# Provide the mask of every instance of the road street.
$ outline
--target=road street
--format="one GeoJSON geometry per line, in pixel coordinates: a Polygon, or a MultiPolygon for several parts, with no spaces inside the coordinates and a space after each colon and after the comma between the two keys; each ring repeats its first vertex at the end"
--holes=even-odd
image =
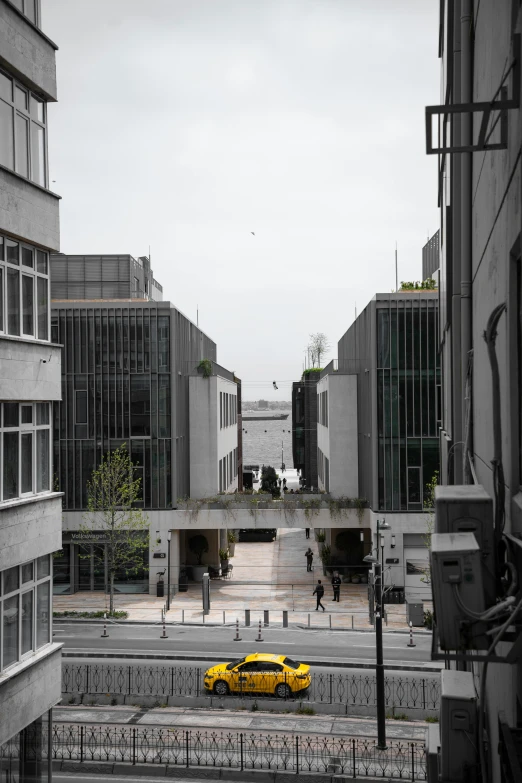
{"type": "MultiPolygon", "coordinates": [[[[235,627],[206,627],[167,626],[167,639],[161,639],[162,630],[160,625],[130,625],[111,623],[107,626],[108,638],[101,638],[103,625],[54,620],[54,641],[64,642],[64,653],[70,655],[93,654],[98,656],[125,657],[130,655],[149,656],[188,657],[192,661],[214,661],[232,659],[265,649],[276,654],[284,654],[305,662],[329,663],[343,667],[352,662],[356,664],[372,664],[375,659],[375,637],[373,632],[336,632],[262,628],[262,641],[257,641],[257,628],[240,628],[241,641],[234,641],[235,627]]],[[[430,662],[431,636],[424,634],[414,635],[415,647],[408,647],[409,637],[405,633],[387,632],[383,639],[385,663],[399,666],[403,663],[426,669],[440,668],[440,664],[430,662]]]]}

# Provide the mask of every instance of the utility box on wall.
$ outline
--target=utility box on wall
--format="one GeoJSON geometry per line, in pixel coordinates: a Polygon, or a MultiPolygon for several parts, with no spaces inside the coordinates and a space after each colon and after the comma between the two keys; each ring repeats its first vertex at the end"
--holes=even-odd
{"type": "Polygon", "coordinates": [[[441,675],[440,743],[441,780],[453,783],[473,783],[478,780],[477,737],[478,733],[477,700],[472,673],[453,670],[442,670],[441,675]]]}
{"type": "Polygon", "coordinates": [[[478,649],[487,649],[490,643],[485,635],[485,624],[476,620],[475,616],[486,611],[482,581],[482,569],[480,549],[473,533],[432,534],[431,550],[432,587],[436,621],[441,649],[448,651],[478,649]]]}
{"type": "Polygon", "coordinates": [[[495,602],[496,591],[495,586],[494,527],[494,519],[493,500],[481,485],[463,485],[461,486],[437,486],[435,492],[435,533],[473,533],[480,548],[482,565],[482,577],[486,607],[492,606],[495,602]]]}

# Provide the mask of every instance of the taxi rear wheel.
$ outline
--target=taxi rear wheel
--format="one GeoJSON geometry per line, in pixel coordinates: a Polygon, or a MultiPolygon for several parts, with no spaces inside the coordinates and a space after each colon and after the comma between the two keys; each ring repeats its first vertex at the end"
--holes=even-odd
{"type": "Polygon", "coordinates": [[[219,680],[215,682],[213,687],[213,691],[216,695],[220,696],[224,696],[229,694],[229,686],[225,681],[219,680]]]}
{"type": "Polygon", "coordinates": [[[275,695],[280,698],[288,698],[292,692],[289,686],[285,683],[279,683],[275,689],[275,695]]]}

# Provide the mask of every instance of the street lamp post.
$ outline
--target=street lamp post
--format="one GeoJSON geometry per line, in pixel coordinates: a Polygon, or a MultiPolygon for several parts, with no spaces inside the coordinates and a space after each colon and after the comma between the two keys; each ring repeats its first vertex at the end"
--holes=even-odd
{"type": "Polygon", "coordinates": [[[385,703],[385,690],[384,671],[382,626],[383,604],[383,567],[384,545],[380,543],[381,530],[390,529],[390,525],[384,520],[381,524],[377,519],[377,536],[376,557],[370,554],[363,559],[374,566],[374,605],[376,649],[376,684],[378,749],[386,750],[385,703]],[[381,546],[381,560],[379,560],[379,546],[381,546]]]}
{"type": "Polygon", "coordinates": [[[171,531],[169,530],[167,534],[168,550],[167,555],[168,561],[167,570],[168,574],[167,581],[167,612],[170,608],[170,601],[171,587],[170,589],[171,581],[171,551],[170,553],[171,545],[171,531]]]}

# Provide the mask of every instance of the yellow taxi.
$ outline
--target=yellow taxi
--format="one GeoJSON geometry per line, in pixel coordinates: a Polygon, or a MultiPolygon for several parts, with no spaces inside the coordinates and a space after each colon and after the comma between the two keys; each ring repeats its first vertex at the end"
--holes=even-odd
{"type": "Polygon", "coordinates": [[[272,693],[281,698],[285,698],[308,688],[311,683],[310,666],[295,661],[283,655],[277,655],[266,653],[255,653],[228,663],[221,663],[207,670],[204,677],[204,683],[205,689],[219,696],[224,696],[230,693],[272,693]]]}

